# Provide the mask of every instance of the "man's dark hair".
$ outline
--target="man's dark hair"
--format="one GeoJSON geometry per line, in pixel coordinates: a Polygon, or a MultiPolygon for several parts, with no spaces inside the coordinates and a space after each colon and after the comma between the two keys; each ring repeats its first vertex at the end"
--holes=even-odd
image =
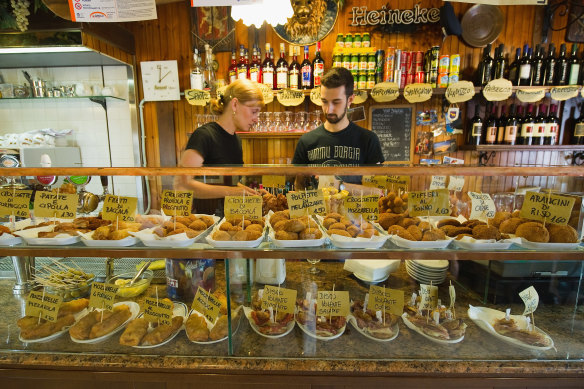
{"type": "Polygon", "coordinates": [[[333,67],[327,71],[324,75],[321,80],[321,85],[326,87],[330,89],[337,88],[341,86],[345,86],[345,93],[347,97],[352,96],[354,89],[354,80],[353,76],[349,70],[345,68],[339,67],[333,67]]]}

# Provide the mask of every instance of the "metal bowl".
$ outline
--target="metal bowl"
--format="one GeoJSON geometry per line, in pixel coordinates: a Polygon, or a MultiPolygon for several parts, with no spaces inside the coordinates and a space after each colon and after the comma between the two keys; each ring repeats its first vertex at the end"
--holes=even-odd
{"type": "Polygon", "coordinates": [[[153,272],[150,270],[146,270],[135,282],[131,287],[127,285],[137,273],[137,271],[120,274],[115,276],[110,279],[108,283],[116,285],[119,287],[117,295],[124,298],[135,297],[146,291],[150,284],[152,280],[153,276],[153,272]]]}
{"type": "Polygon", "coordinates": [[[51,286],[45,286],[45,293],[50,294],[58,295],[63,297],[63,301],[69,301],[88,296],[93,282],[96,277],[92,277],[88,279],[83,281],[79,281],[79,283],[71,285],[59,287],[51,286]]]}
{"type": "Polygon", "coordinates": [[[493,5],[477,4],[470,8],[464,15],[461,23],[463,40],[469,45],[475,47],[483,47],[495,41],[501,32],[503,27],[504,22],[503,15],[499,7],[493,5]]]}

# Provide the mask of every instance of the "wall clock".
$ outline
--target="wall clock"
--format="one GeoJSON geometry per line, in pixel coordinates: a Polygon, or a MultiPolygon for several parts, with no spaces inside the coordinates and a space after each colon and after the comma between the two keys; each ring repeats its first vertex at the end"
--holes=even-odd
{"type": "Polygon", "coordinates": [[[177,60],[169,60],[167,61],[149,61],[140,63],[141,69],[142,83],[145,101],[165,101],[180,100],[180,92],[178,74],[177,60]]]}

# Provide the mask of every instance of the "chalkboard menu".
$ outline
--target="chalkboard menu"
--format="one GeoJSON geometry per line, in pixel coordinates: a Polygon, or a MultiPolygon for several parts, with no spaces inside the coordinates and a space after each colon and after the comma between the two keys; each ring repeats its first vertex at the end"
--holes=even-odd
{"type": "Polygon", "coordinates": [[[412,114],[413,110],[412,106],[376,106],[370,108],[370,116],[371,130],[375,132],[379,138],[384,157],[386,161],[410,162],[412,134],[412,114]]]}

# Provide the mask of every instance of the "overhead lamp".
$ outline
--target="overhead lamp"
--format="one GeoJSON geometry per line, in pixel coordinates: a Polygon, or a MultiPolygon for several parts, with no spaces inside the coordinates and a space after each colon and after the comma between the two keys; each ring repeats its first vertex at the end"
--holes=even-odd
{"type": "Polygon", "coordinates": [[[294,12],[292,8],[290,0],[258,0],[251,4],[243,5],[233,5],[231,8],[231,17],[236,21],[242,20],[243,24],[247,26],[253,25],[258,28],[264,23],[264,21],[273,26],[280,24],[283,25],[287,22],[287,19],[293,16],[294,12]]]}

